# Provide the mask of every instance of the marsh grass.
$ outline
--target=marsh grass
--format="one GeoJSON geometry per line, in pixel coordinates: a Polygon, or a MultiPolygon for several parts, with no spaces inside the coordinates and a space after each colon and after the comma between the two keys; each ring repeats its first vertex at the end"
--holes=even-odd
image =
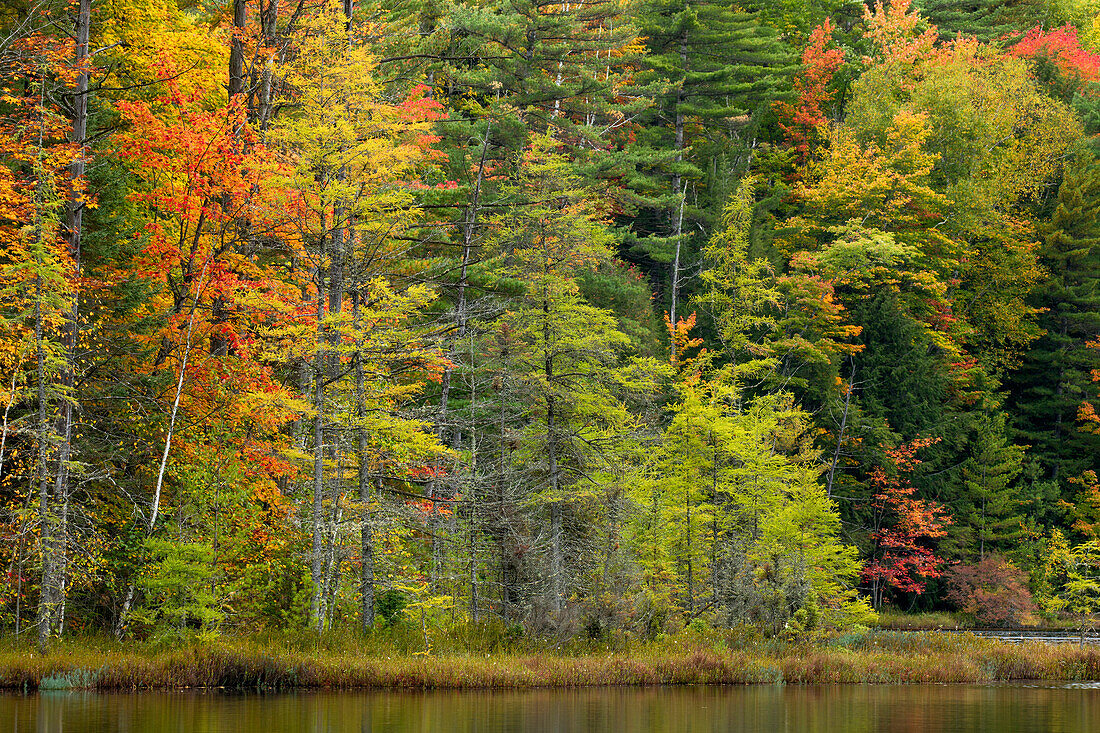
{"type": "Polygon", "coordinates": [[[974,627],[974,621],[964,615],[946,612],[905,613],[889,609],[878,610],[878,618],[875,626],[882,629],[905,630],[965,629],[974,627]]]}
{"type": "MultiPolygon", "coordinates": [[[[960,630],[982,628],[987,626],[964,614],[940,611],[932,612],[909,613],[888,609],[877,611],[878,618],[874,625],[878,629],[905,630],[915,631],[919,630],[956,629],[960,630]]],[[[1014,628],[1072,631],[1078,628],[1078,621],[1074,618],[1043,618],[1038,625],[1022,624],[1014,628]]]]}
{"type": "Polygon", "coordinates": [[[49,654],[41,655],[9,639],[0,642],[0,688],[128,690],[149,689],[222,688],[245,690],[402,688],[406,689],[523,688],[671,684],[883,683],[975,683],[1007,680],[1100,680],[1100,649],[1032,643],[1014,645],[972,635],[872,630],[810,642],[767,641],[744,631],[686,633],[653,641],[616,640],[559,644],[512,638],[501,640],[479,632],[449,634],[436,655],[418,655],[418,643],[395,632],[362,637],[355,634],[273,634],[188,642],[173,646],[80,639],[58,644],[49,654]]]}

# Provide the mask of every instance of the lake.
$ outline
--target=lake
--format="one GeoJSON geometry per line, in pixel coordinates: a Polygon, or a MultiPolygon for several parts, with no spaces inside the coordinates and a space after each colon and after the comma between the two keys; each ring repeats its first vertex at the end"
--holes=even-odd
{"type": "Polygon", "coordinates": [[[28,695],[0,694],[0,733],[341,733],[459,733],[482,731],[537,733],[690,733],[729,731],[743,733],[873,733],[959,733],[972,731],[1070,733],[1100,731],[1100,684],[1073,685],[893,685],[609,688],[519,692],[494,692],[233,694],[217,692],[110,694],[59,691],[28,695]]]}

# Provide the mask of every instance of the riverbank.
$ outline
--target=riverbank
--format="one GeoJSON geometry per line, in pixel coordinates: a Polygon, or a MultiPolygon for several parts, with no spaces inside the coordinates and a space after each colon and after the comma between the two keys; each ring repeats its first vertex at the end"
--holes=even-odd
{"type": "Polygon", "coordinates": [[[165,648],[134,644],[61,642],[45,656],[9,643],[0,650],[0,688],[11,690],[63,689],[124,690],[206,688],[276,690],[299,689],[515,689],[617,685],[805,683],[973,683],[1020,680],[1100,680],[1100,649],[1067,645],[1011,644],[969,635],[872,631],[808,643],[755,640],[736,646],[688,635],[616,650],[568,652],[552,648],[542,652],[458,653],[449,650],[445,655],[389,654],[354,646],[288,644],[281,646],[246,638],[226,638],[165,648]]]}

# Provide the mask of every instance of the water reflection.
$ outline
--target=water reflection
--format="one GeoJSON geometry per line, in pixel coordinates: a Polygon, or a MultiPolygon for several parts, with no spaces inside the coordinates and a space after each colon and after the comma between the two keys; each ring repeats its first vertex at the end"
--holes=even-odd
{"type": "Polygon", "coordinates": [[[1100,730],[1100,692],[1097,688],[1010,685],[1002,686],[764,686],[733,688],[629,688],[520,692],[359,693],[310,693],[279,695],[231,695],[215,693],[134,694],[48,693],[26,696],[0,695],[0,733],[302,733],[466,733],[476,731],[545,733],[715,733],[721,731],[807,733],[961,733],[970,731],[1076,733],[1100,730]]]}

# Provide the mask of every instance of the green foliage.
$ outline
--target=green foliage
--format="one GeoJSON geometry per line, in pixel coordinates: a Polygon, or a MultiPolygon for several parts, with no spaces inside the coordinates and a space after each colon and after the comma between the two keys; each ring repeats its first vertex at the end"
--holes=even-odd
{"type": "Polygon", "coordinates": [[[853,585],[860,568],[854,548],[839,541],[839,517],[821,485],[807,431],[807,416],[791,404],[788,395],[759,398],[742,408],[739,394],[731,385],[729,369],[703,379],[689,370],[678,387],[678,401],[653,466],[655,477],[636,501],[653,507],[637,537],[647,539],[637,552],[646,569],[650,597],[670,600],[691,620],[705,606],[722,624],[757,623],[770,634],[779,634],[802,608],[804,613],[794,623],[807,632],[818,611],[832,628],[862,621],[871,615],[864,601],[857,600],[853,585]],[[654,542],[669,549],[657,553],[654,542]]]}
{"type": "Polygon", "coordinates": [[[208,544],[151,538],[144,545],[151,558],[144,568],[138,584],[145,597],[142,608],[134,613],[134,621],[144,626],[153,637],[161,639],[183,638],[196,633],[205,635],[216,634],[225,615],[217,604],[212,588],[215,571],[213,564],[213,551],[208,544]]]}
{"type": "Polygon", "coordinates": [[[1044,574],[1044,579],[1049,592],[1041,599],[1044,610],[1052,615],[1067,614],[1077,618],[1082,634],[1093,624],[1096,614],[1100,612],[1100,542],[1093,540],[1072,547],[1059,532],[1055,531],[1051,541],[1044,574]]]}
{"type": "MultiPolygon", "coordinates": [[[[0,13],[0,73],[13,82],[0,103],[0,566],[0,621],[23,634],[28,622],[176,641],[228,631],[280,634],[319,655],[352,643],[354,622],[370,650],[534,649],[543,638],[583,651],[651,639],[657,654],[682,643],[724,656],[741,641],[783,647],[870,620],[858,586],[861,560],[882,560],[882,473],[900,442],[924,439],[929,454],[904,487],[909,509],[946,507],[956,520],[936,551],[961,568],[995,550],[1027,570],[1049,610],[1082,614],[1094,592],[1089,545],[1098,526],[1096,383],[1100,337],[1100,171],[1089,135],[1100,128],[1096,57],[1076,41],[1097,43],[1096,3],[1076,0],[718,2],[493,0],[418,0],[412,4],[308,2],[287,15],[260,3],[237,3],[240,14],[128,0],[93,7],[89,93],[72,61],[72,8],[52,7],[48,25],[0,13]],[[1039,25],[1035,59],[1005,34],[1039,25]],[[89,133],[80,128],[80,99],[89,100],[89,133]]],[[[778,680],[813,671],[767,656],[745,660],[744,678],[778,680]]],[[[944,589],[913,580],[891,598],[940,608],[944,589]]],[[[231,679],[234,656],[214,656],[196,678],[231,679]]],[[[723,678],[718,655],[684,679],[723,678]]],[[[943,527],[904,548],[918,557],[943,527]]]]}
{"type": "Polygon", "coordinates": [[[1020,368],[1011,382],[1017,426],[1023,440],[1031,445],[1030,457],[1037,463],[1040,479],[1057,482],[1060,492],[1067,493],[1067,479],[1096,467],[1097,435],[1077,430],[1073,424],[1080,406],[1090,393],[1091,373],[1097,366],[1097,353],[1087,345],[1100,334],[1100,248],[1100,230],[1096,221],[1100,210],[1100,169],[1091,155],[1083,154],[1066,169],[1053,213],[1042,227],[1041,263],[1051,274],[1032,294],[1032,303],[1045,310],[1039,319],[1046,332],[1027,353],[1020,368]]]}
{"type": "Polygon", "coordinates": [[[408,599],[405,593],[397,589],[389,588],[376,595],[375,600],[375,610],[384,621],[386,625],[392,625],[401,618],[408,604],[408,599]]]}
{"type": "Polygon", "coordinates": [[[776,313],[779,307],[780,295],[775,286],[770,264],[765,260],[751,257],[749,253],[749,233],[752,220],[756,182],[751,178],[746,178],[724,208],[721,228],[703,249],[705,267],[700,274],[700,292],[695,302],[711,316],[717,338],[739,376],[744,379],[760,378],[760,374],[775,366],[770,348],[760,343],[770,338],[776,327],[776,313]]]}
{"type": "Polygon", "coordinates": [[[743,141],[753,137],[758,119],[770,102],[782,95],[795,63],[793,52],[782,43],[776,30],[765,23],[757,6],[732,6],[714,2],[686,3],[681,0],[653,0],[638,7],[639,32],[646,40],[647,49],[638,78],[666,83],[639,121],[637,154],[649,156],[632,185],[648,194],[631,221],[628,256],[661,280],[660,299],[666,303],[681,283],[672,283],[666,276],[680,251],[680,265],[697,257],[698,249],[718,223],[725,200],[745,171],[743,141]]]}
{"type": "Polygon", "coordinates": [[[959,36],[972,37],[986,43],[1010,44],[1012,32],[1018,33],[1039,25],[1054,27],[1061,23],[1053,18],[1051,10],[1056,3],[1044,2],[1037,0],[969,0],[965,2],[950,0],[916,0],[922,17],[938,28],[941,40],[950,41],[959,36]]]}

